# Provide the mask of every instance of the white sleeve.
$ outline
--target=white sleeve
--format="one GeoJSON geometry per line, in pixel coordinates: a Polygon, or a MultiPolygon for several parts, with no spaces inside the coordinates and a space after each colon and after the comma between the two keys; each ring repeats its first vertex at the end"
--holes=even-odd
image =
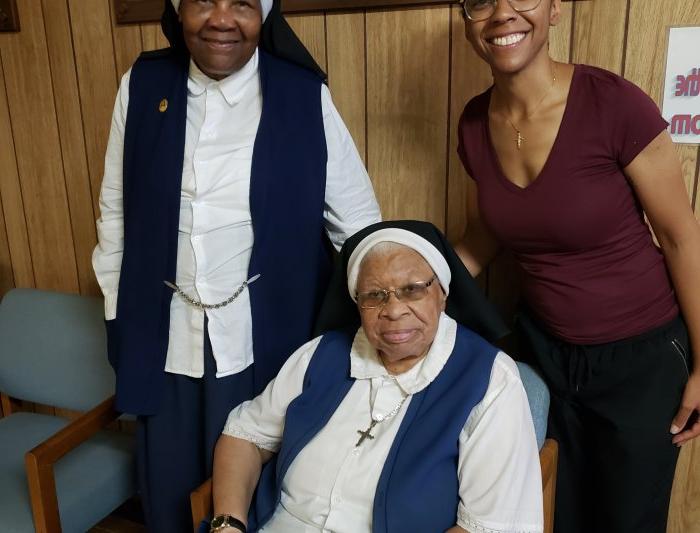
{"type": "Polygon", "coordinates": [[[514,361],[501,351],[495,359],[487,391],[482,401],[474,408],[467,421],[460,436],[458,473],[460,488],[460,502],[458,510],[457,524],[471,533],[512,533],[516,532],[539,533],[543,531],[543,508],[541,475],[539,457],[534,429],[526,394],[514,361]]]}
{"type": "Polygon", "coordinates": [[[105,319],[110,320],[116,318],[117,297],[123,250],[124,231],[123,216],[123,143],[129,96],[129,84],[131,68],[122,78],[116,99],[105,158],[105,164],[100,196],[100,217],[97,221],[97,230],[98,242],[92,257],[93,269],[104,296],[105,304],[105,319]]]}
{"type": "Polygon", "coordinates": [[[327,231],[334,246],[339,249],[348,237],[370,224],[381,221],[381,215],[371,182],[360,156],[349,132],[333,103],[328,87],[323,83],[321,91],[321,101],[328,156],[326,183],[324,217],[327,231]]]}
{"type": "Polygon", "coordinates": [[[253,399],[242,403],[231,411],[223,430],[223,434],[243,439],[253,443],[260,448],[274,452],[278,451],[282,440],[286,411],[290,402],[300,395],[303,389],[303,380],[311,358],[319,344],[321,337],[317,337],[302,346],[292,354],[282,367],[275,379],[271,381],[262,393],[253,399]]]}

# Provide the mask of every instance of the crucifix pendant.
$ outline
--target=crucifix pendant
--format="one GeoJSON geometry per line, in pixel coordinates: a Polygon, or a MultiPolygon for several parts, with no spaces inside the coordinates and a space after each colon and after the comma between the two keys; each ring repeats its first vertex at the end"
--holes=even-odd
{"type": "Polygon", "coordinates": [[[371,423],[367,430],[364,431],[358,430],[357,431],[361,436],[355,446],[358,447],[367,439],[373,440],[374,436],[370,434],[372,430],[377,423],[377,420],[372,419],[371,423]]]}
{"type": "Polygon", "coordinates": [[[516,130],[517,135],[516,142],[516,143],[518,150],[520,150],[522,144],[525,140],[520,131],[521,130],[516,130]]]}

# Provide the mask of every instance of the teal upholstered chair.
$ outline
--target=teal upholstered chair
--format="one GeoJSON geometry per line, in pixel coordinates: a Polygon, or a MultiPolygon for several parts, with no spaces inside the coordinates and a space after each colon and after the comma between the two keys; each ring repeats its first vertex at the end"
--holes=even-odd
{"type": "Polygon", "coordinates": [[[548,389],[545,383],[538,373],[533,370],[529,365],[521,362],[517,362],[518,371],[527,395],[531,413],[533,418],[538,448],[542,449],[546,438],[548,414],[549,410],[550,397],[548,389]]]}
{"type": "Polygon", "coordinates": [[[35,531],[42,532],[84,532],[135,493],[135,466],[132,436],[102,429],[119,416],[113,409],[114,375],[107,361],[102,299],[27,289],[15,289],[6,294],[0,305],[0,391],[4,416],[0,420],[0,531],[7,533],[35,531]],[[51,415],[13,411],[13,402],[12,398],[86,413],[72,421],[51,415]]]}

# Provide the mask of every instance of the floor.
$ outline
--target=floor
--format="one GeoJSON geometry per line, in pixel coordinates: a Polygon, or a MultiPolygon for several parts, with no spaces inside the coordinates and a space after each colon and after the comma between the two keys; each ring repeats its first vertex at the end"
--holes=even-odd
{"type": "Polygon", "coordinates": [[[89,533],[146,533],[146,529],[144,525],[143,516],[140,502],[137,498],[133,498],[114,511],[111,515],[91,529],[89,533]]]}
{"type": "Polygon", "coordinates": [[[91,529],[89,533],[145,533],[146,529],[145,526],[124,518],[116,516],[110,516],[91,529]]]}

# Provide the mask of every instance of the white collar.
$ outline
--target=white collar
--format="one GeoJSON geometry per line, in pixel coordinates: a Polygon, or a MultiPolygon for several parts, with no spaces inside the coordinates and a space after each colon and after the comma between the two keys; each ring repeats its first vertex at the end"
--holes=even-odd
{"type": "MultiPolygon", "coordinates": [[[[452,353],[456,339],[457,323],[443,312],[440,317],[437,331],[434,340],[425,357],[409,370],[401,374],[392,376],[406,394],[415,394],[425,388],[437,377],[452,353]]],[[[350,354],[351,365],[350,374],[353,379],[369,379],[380,377],[391,376],[383,364],[375,348],[371,346],[362,328],[357,331],[354,339],[350,354]]]]}
{"type": "Polygon", "coordinates": [[[258,75],[258,49],[256,48],[255,52],[248,62],[240,69],[221,80],[214,80],[204,74],[196,64],[193,59],[190,59],[188,83],[188,90],[191,96],[199,96],[210,88],[219,90],[231,107],[240,101],[244,93],[246,86],[258,75]]]}

